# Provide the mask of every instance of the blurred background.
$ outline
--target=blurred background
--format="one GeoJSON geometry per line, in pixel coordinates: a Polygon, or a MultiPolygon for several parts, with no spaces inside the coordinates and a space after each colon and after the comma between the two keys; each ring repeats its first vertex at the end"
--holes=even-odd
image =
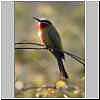
{"type": "MultiPolygon", "coordinates": [[[[18,42],[22,42],[26,43],[31,42],[40,43],[36,27],[36,23],[37,24],[33,18],[33,16],[35,16],[39,18],[45,18],[51,21],[54,25],[58,31],[61,37],[63,47],[65,51],[67,51],[72,52],[72,53],[85,59],[85,11],[84,2],[79,2],[77,1],[73,2],[69,1],[63,2],[59,2],[55,1],[57,2],[15,2],[15,43],[18,42]]],[[[69,77],[70,79],[68,80],[67,89],[64,89],[60,91],[53,89],[55,90],[50,89],[50,94],[52,90],[54,94],[55,93],[54,95],[50,95],[48,96],[48,89],[42,90],[43,85],[56,85],[57,82],[59,82],[59,71],[58,66],[56,60],[53,55],[46,50],[34,50],[36,49],[30,50],[19,50],[15,49],[15,93],[16,97],[80,97],[84,97],[85,91],[85,71],[84,66],[68,56],[66,56],[66,59],[64,63],[66,71],[68,71],[69,77]],[[32,88],[27,90],[24,89],[31,87],[38,87],[40,88],[32,89],[32,88]]],[[[16,45],[16,47],[35,47],[37,46],[31,45],[16,45]]]]}

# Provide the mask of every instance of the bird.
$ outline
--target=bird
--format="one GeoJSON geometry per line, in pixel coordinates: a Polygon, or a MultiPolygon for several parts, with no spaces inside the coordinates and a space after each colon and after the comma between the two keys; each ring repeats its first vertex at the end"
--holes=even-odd
{"type": "Polygon", "coordinates": [[[60,74],[60,78],[63,79],[68,79],[69,78],[68,74],[65,69],[64,67],[64,63],[65,57],[63,51],[62,53],[63,50],[61,38],[58,32],[52,22],[46,19],[42,19],[35,17],[32,18],[35,19],[38,23],[38,32],[41,44],[47,47],[49,51],[53,54],[57,61],[59,68],[60,74]]]}

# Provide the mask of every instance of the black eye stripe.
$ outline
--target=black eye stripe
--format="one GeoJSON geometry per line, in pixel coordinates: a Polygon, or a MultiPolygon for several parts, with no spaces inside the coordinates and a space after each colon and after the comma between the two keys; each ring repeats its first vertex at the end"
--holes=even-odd
{"type": "Polygon", "coordinates": [[[47,20],[43,20],[41,21],[42,23],[51,24],[51,22],[47,20]]]}
{"type": "Polygon", "coordinates": [[[47,22],[43,22],[41,23],[48,24],[47,22]]]}

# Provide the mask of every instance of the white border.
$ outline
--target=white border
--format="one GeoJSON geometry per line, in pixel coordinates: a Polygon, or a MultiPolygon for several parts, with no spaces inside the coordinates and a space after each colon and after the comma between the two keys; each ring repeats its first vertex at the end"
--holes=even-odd
{"type": "Polygon", "coordinates": [[[14,97],[14,8],[13,10],[14,6],[14,2],[10,2],[4,1],[0,3],[2,4],[1,7],[1,15],[2,13],[1,18],[2,16],[1,25],[2,23],[1,31],[2,29],[1,40],[2,43],[1,48],[1,52],[2,50],[1,57],[2,57],[1,60],[2,67],[1,68],[1,80],[2,78],[1,85],[2,85],[1,88],[1,96],[6,98],[10,97],[14,97]]]}
{"type": "MultiPolygon", "coordinates": [[[[85,40],[86,40],[86,15],[85,15],[85,40]]],[[[86,42],[85,42],[85,60],[86,60],[86,42]]],[[[86,3],[86,1],[98,1],[98,0],[86,0],[85,3],[86,3]]],[[[85,85],[85,96],[86,96],[86,85],[85,85]]],[[[86,4],[85,4],[85,13],[86,13],[86,4]]],[[[99,33],[99,25],[98,25],[98,33],[99,33]]],[[[98,34],[98,42],[99,42],[99,34],[98,34]]],[[[99,96],[99,88],[98,88],[98,96],[99,96]]],[[[39,98],[39,99],[47,99],[47,98],[39,98]]],[[[0,49],[0,56],[1,56],[1,49],[0,49]]],[[[0,58],[0,64],[1,64],[1,58],[0,58]]],[[[81,99],[87,99],[86,97],[81,99]]],[[[25,99],[25,98],[19,98],[19,99],[25,99]]],[[[34,99],[34,98],[28,98],[28,99],[34,99]]],[[[74,99],[74,98],[68,98],[68,99],[74,99]]],[[[99,62],[99,57],[98,57],[98,62],[99,62]]],[[[86,78],[86,73],[85,73],[85,78],[86,78]]],[[[80,99],[80,98],[75,98],[75,99],[80,99]]],[[[1,35],[0,35],[0,39],[1,39],[1,35]]],[[[0,47],[1,47],[1,43],[0,43],[0,47]]],[[[99,74],[99,70],[98,70],[98,74],[99,74]]],[[[99,77],[98,77],[98,81],[99,81],[99,77]]],[[[54,99],[58,99],[58,98],[54,98],[54,99]]],[[[78,1],[78,0],[75,0],[75,1],[78,1]]],[[[98,24],[99,24],[99,21],[98,21],[98,24]]],[[[99,47],[99,44],[98,44],[98,47],[99,47]]],[[[98,66],[98,69],[99,69],[99,66],[98,66]]],[[[86,81],[85,81],[85,84],[86,84],[86,81]]],[[[99,84],[98,84],[98,87],[99,87],[99,84]]],[[[63,99],[66,99],[66,98],[63,98],[63,99]]],[[[87,70],[85,69],[85,71],[87,70]]],[[[35,99],[37,99],[36,97],[35,99]]],[[[89,100],[90,98],[88,98],[89,100]]],[[[66,1],[66,0],[63,1],[66,1]]],[[[84,0],[81,0],[84,1],[84,0]]],[[[99,13],[99,10],[98,10],[99,13]]],[[[1,21],[1,18],[0,18],[1,21]]],[[[99,52],[98,52],[99,55],[99,52]]],[[[0,76],[1,79],[1,76],[0,76]]],[[[86,65],[85,66],[86,67],[86,65]]],[[[30,0],[29,0],[30,1],[30,0]]],[[[38,1],[38,0],[37,1],[38,1]]],[[[40,0],[39,0],[40,1],[40,0]]],[[[44,1],[45,1],[45,0],[44,1]]],[[[47,0],[46,0],[47,1],[47,0]]],[[[56,1],[56,0],[55,0],[56,1]]],[[[57,0],[58,1],[58,0],[57,0]]],[[[73,0],[74,1],[74,0],[73,0]]],[[[1,3],[1,2],[0,2],[1,3]]],[[[1,10],[0,11],[1,11],[1,10]]],[[[1,13],[0,13],[1,14],[1,13]]],[[[99,15],[98,15],[99,16],[99,15]]],[[[1,17],[1,16],[0,16],[1,17]]],[[[1,27],[0,27],[1,28],[1,27]]],[[[0,29],[1,30],[1,29],[0,29]]],[[[0,41],[1,42],[1,41],[0,41]]],[[[98,64],[99,65],[99,64],[98,64]]],[[[1,74],[0,75],[1,75],[1,74]]],[[[1,82],[0,83],[1,83],[1,82]]],[[[92,84],[92,83],[91,83],[92,84]]],[[[1,85],[0,85],[1,86],[1,85]]],[[[1,89],[0,89],[1,90],[1,89]]],[[[1,93],[0,93],[1,94],[1,93]]],[[[12,98],[11,98],[12,99],[12,98]]],[[[13,98],[14,99],[14,98],[13,98]]]]}
{"type": "Polygon", "coordinates": [[[86,15],[85,13],[87,19],[86,20],[86,24],[88,25],[84,26],[87,28],[85,33],[86,35],[86,42],[85,47],[86,45],[85,49],[86,47],[86,59],[87,57],[86,64],[86,74],[85,72],[86,76],[86,98],[91,98],[95,99],[99,98],[99,87],[98,89],[99,85],[99,20],[98,22],[99,18],[99,13],[96,12],[99,12],[99,4],[98,0],[97,2],[90,1],[92,2],[87,1],[86,6],[87,7],[86,10],[87,10],[86,15]]]}
{"type": "MultiPolygon", "coordinates": [[[[1,8],[0,10],[0,66],[1,64],[1,8]]],[[[1,96],[1,73],[0,74],[0,98],[1,96]]],[[[0,72],[1,72],[1,68],[0,67],[0,72]]],[[[1,6],[1,1],[0,4],[1,6]]]]}

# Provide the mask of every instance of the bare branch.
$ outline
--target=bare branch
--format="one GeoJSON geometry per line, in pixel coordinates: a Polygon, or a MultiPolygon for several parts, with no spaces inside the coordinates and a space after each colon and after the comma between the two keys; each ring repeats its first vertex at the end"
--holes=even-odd
{"type": "Polygon", "coordinates": [[[46,48],[14,48],[17,49],[35,49],[39,50],[48,49],[46,48]]]}
{"type": "Polygon", "coordinates": [[[15,43],[15,45],[20,44],[28,44],[40,46],[40,48],[33,47],[31,48],[26,48],[22,47],[24,48],[19,48],[15,47],[15,49],[34,49],[39,50],[48,49],[46,50],[50,49],[53,49],[57,51],[60,51],[69,56],[72,58],[85,66],[85,60],[80,57],[73,54],[67,51],[62,51],[55,48],[47,48],[43,46],[45,45],[38,43],[15,43]]]}
{"type": "Polygon", "coordinates": [[[15,45],[20,44],[29,44],[33,45],[44,46],[43,44],[37,43],[15,43],[15,45]]]}

